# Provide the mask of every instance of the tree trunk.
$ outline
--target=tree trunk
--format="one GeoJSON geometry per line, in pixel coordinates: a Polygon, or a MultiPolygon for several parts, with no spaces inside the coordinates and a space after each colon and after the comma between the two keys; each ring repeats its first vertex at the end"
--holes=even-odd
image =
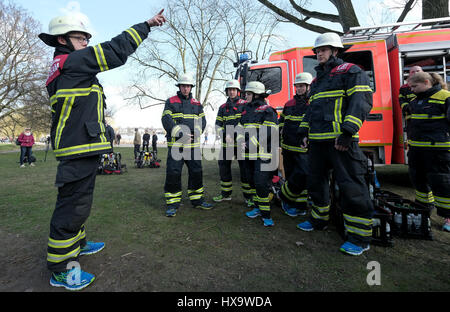
{"type": "Polygon", "coordinates": [[[351,27],[356,27],[360,26],[359,22],[357,17],[351,0],[330,0],[331,3],[337,8],[339,16],[340,16],[340,22],[342,26],[344,33],[348,31],[351,27]]]}
{"type": "Polygon", "coordinates": [[[425,19],[431,19],[444,17],[448,17],[449,15],[449,0],[423,0],[422,3],[422,18],[425,19]]]}

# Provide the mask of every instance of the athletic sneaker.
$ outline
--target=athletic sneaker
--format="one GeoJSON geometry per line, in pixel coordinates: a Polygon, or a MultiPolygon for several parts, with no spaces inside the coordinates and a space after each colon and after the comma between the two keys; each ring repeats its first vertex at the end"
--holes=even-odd
{"type": "Polygon", "coordinates": [[[207,210],[211,210],[213,207],[213,205],[205,202],[202,203],[202,204],[195,206],[195,208],[200,209],[207,210]]]}
{"type": "Polygon", "coordinates": [[[274,226],[274,223],[272,219],[271,218],[265,219],[267,218],[263,218],[263,223],[265,227],[270,227],[274,226]]]}
{"type": "Polygon", "coordinates": [[[340,247],[340,251],[341,251],[347,254],[356,256],[361,255],[364,251],[368,251],[370,249],[370,245],[368,245],[365,247],[359,246],[347,241],[340,247]]]}
{"type": "Polygon", "coordinates": [[[177,209],[175,208],[168,208],[166,211],[166,216],[169,217],[175,217],[176,215],[177,209]]]}
{"type": "Polygon", "coordinates": [[[215,197],[213,197],[213,201],[218,202],[226,201],[230,201],[232,199],[231,196],[224,196],[221,194],[215,197]]]}
{"type": "Polygon", "coordinates": [[[254,208],[254,209],[246,213],[246,216],[253,219],[254,218],[259,217],[257,216],[261,216],[261,213],[259,208],[254,208]]]}
{"type": "Polygon", "coordinates": [[[314,228],[312,224],[308,221],[304,221],[306,222],[299,223],[296,227],[304,231],[309,232],[314,230],[314,228]]]}
{"type": "Polygon", "coordinates": [[[286,214],[291,217],[295,217],[299,215],[298,214],[297,208],[293,207],[290,206],[287,202],[283,201],[280,203],[282,204],[281,206],[283,210],[285,213],[286,214]]]}
{"type": "Polygon", "coordinates": [[[308,210],[301,210],[297,209],[297,212],[298,216],[306,216],[308,212],[308,210]]]}
{"type": "Polygon", "coordinates": [[[82,248],[80,252],[80,256],[83,255],[89,255],[94,254],[100,251],[105,247],[105,243],[101,242],[96,243],[94,242],[88,241],[86,245],[82,248]]]}
{"type": "Polygon", "coordinates": [[[74,268],[65,272],[57,273],[52,273],[50,281],[50,285],[56,287],[63,287],[68,290],[77,291],[82,289],[88,286],[95,280],[95,276],[89,273],[83,271],[79,268],[74,268]]]}
{"type": "Polygon", "coordinates": [[[25,164],[23,164],[19,167],[21,168],[25,168],[26,167],[25,164]]]}

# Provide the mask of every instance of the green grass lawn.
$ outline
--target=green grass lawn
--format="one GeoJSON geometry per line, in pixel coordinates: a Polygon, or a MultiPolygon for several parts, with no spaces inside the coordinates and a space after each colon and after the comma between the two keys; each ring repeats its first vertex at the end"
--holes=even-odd
{"type": "MultiPolygon", "coordinates": [[[[118,148],[129,171],[121,175],[98,176],[91,215],[86,224],[88,239],[105,241],[107,246],[101,254],[81,259],[81,265],[97,276],[96,282],[87,289],[94,291],[245,291],[253,292],[274,291],[448,291],[450,287],[448,275],[450,267],[450,234],[441,232],[441,219],[433,215],[433,241],[394,239],[394,247],[371,246],[371,250],[359,257],[346,256],[338,250],[343,241],[332,226],[326,231],[306,233],[295,228],[305,217],[292,219],[281,212],[278,206],[273,207],[274,228],[264,228],[260,219],[248,220],[238,182],[234,184],[233,201],[218,204],[212,211],[194,210],[186,199],[187,174],[184,168],[183,181],[184,201],[175,218],[165,218],[164,186],[166,149],[159,149],[163,167],[156,169],[136,169],[133,164],[133,148],[118,148]],[[381,286],[367,286],[366,279],[368,274],[367,263],[377,260],[381,266],[381,286]]],[[[50,220],[55,203],[57,191],[54,185],[57,163],[51,151],[44,163],[44,151],[36,151],[36,167],[18,168],[19,152],[0,154],[0,231],[5,245],[8,237],[14,237],[15,246],[8,249],[11,254],[0,262],[0,280],[13,259],[19,263],[20,251],[30,261],[34,261],[33,269],[39,273],[32,290],[49,291],[45,267],[45,254],[50,220]]],[[[412,199],[413,195],[405,166],[377,167],[378,176],[383,187],[412,199]]],[[[217,161],[204,161],[204,186],[208,201],[220,191],[217,161]]],[[[24,290],[17,284],[5,284],[5,290],[24,290]]],[[[234,181],[238,181],[238,166],[234,163],[234,181]]],[[[14,267],[14,271],[20,271],[21,267],[14,267]]]]}

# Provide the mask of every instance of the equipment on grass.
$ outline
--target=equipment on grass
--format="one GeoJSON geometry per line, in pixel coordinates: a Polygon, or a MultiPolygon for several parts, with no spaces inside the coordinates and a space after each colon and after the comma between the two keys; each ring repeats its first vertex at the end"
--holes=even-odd
{"type": "Polygon", "coordinates": [[[121,174],[126,171],[126,164],[123,164],[121,160],[121,154],[119,153],[111,153],[109,154],[102,154],[100,157],[100,163],[98,169],[98,174],[103,174],[110,175],[114,173],[115,174],[121,174]]]}

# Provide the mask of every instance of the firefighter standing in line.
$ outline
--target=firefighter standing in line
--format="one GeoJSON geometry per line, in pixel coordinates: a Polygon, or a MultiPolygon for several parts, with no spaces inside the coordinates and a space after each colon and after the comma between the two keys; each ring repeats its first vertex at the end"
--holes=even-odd
{"type": "Polygon", "coordinates": [[[250,191],[254,194],[253,198],[254,208],[245,214],[248,218],[255,218],[261,216],[263,221],[263,226],[270,227],[274,225],[271,215],[269,193],[270,182],[273,176],[273,169],[264,168],[264,165],[269,165],[276,155],[272,155],[278,152],[278,142],[276,142],[276,148],[271,148],[276,139],[272,136],[278,137],[278,117],[276,111],[264,101],[270,92],[266,90],[264,84],[256,81],[252,81],[247,84],[245,91],[245,98],[248,103],[245,107],[238,126],[238,144],[244,139],[242,145],[244,149],[245,168],[248,182],[250,186],[250,191]]]}
{"type": "Polygon", "coordinates": [[[287,215],[294,217],[307,214],[307,177],[309,172],[308,167],[308,158],[307,149],[303,148],[298,140],[297,131],[302,121],[308,105],[308,93],[313,77],[309,72],[299,73],[295,78],[294,84],[296,91],[296,95],[284,105],[284,108],[279,120],[279,124],[283,159],[283,164],[286,175],[286,180],[278,194],[281,200],[282,208],[287,215]]]}
{"type": "Polygon", "coordinates": [[[347,234],[347,241],[339,248],[342,252],[353,255],[359,255],[370,248],[369,244],[372,236],[372,218],[374,210],[364,176],[367,171],[367,160],[358,145],[358,133],[365,119],[372,107],[372,93],[367,75],[357,65],[346,63],[336,56],[345,49],[338,35],[334,33],[326,33],[319,36],[316,40],[314,50],[319,64],[316,68],[317,76],[311,87],[309,108],[299,129],[299,136],[305,147],[309,138],[309,163],[310,171],[308,192],[312,200],[313,206],[309,220],[297,225],[301,230],[310,231],[317,229],[324,229],[328,223],[330,206],[329,183],[329,176],[330,170],[334,171],[335,179],[340,191],[340,203],[343,210],[344,223],[347,234]]]}
{"type": "Polygon", "coordinates": [[[407,106],[409,116],[408,135],[409,152],[408,153],[410,178],[416,190],[416,201],[426,205],[431,209],[436,206],[438,216],[445,218],[443,230],[450,232],[450,112],[450,92],[446,90],[446,86],[439,74],[420,72],[409,78],[409,84],[416,97],[407,106]]]}
{"type": "Polygon", "coordinates": [[[55,48],[54,59],[46,85],[49,94],[52,111],[51,142],[54,152],[59,163],[57,171],[55,184],[58,188],[56,206],[51,219],[47,258],[48,269],[52,272],[50,284],[56,287],[63,287],[70,290],[79,290],[85,288],[95,280],[94,275],[82,271],[78,262],[79,256],[93,254],[103,249],[105,244],[86,241],[85,223],[90,213],[98,163],[98,155],[111,152],[112,148],[105,135],[105,124],[104,111],[105,107],[103,89],[96,76],[98,73],[118,67],[124,64],[128,56],[132,54],[147,37],[151,27],[160,26],[165,22],[163,11],[148,21],[133,26],[108,42],[88,47],[91,36],[82,21],[74,16],[62,16],[52,19],[49,25],[49,33],[42,33],[38,36],[46,44],[55,48]]]}
{"type": "MultiPolygon", "coordinates": [[[[399,94],[399,102],[405,119],[409,118],[408,113],[406,109],[406,107],[416,96],[412,91],[408,82],[400,87],[399,94]]],[[[409,78],[413,76],[417,73],[419,72],[423,72],[423,71],[422,67],[418,66],[414,66],[410,68],[409,73],[409,78]]]]}
{"type": "Polygon", "coordinates": [[[181,177],[183,164],[187,165],[189,174],[188,187],[188,193],[190,201],[195,208],[206,210],[211,210],[214,206],[204,201],[203,175],[202,170],[200,143],[200,137],[206,127],[206,120],[202,104],[194,99],[191,92],[195,85],[194,80],[190,74],[181,74],[176,85],[179,89],[176,96],[169,98],[166,102],[162,117],[162,123],[167,133],[168,151],[166,175],[166,179],[164,188],[167,207],[166,214],[167,217],[174,217],[180,205],[182,197],[182,192],[181,177]]]}
{"type": "Polygon", "coordinates": [[[228,201],[231,200],[232,188],[232,172],[231,168],[233,157],[237,157],[240,173],[241,185],[244,197],[248,203],[251,200],[253,196],[250,191],[250,186],[247,180],[244,160],[239,157],[236,139],[237,135],[235,129],[238,124],[246,102],[245,100],[240,99],[239,94],[241,90],[239,81],[235,80],[231,80],[226,83],[225,90],[228,97],[227,102],[220,107],[216,119],[216,132],[222,139],[222,148],[220,158],[218,161],[219,170],[221,182],[221,194],[212,199],[216,202],[228,201]]]}

